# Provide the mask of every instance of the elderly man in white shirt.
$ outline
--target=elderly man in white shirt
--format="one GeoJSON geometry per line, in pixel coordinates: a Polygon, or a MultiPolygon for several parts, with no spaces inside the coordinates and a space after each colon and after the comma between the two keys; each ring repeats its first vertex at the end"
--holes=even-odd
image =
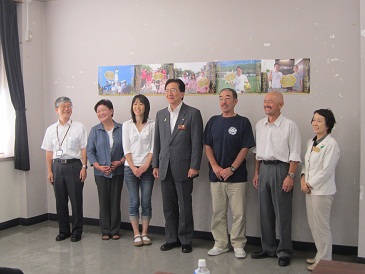
{"type": "Polygon", "coordinates": [[[251,258],[256,259],[278,256],[279,258],[278,262],[279,266],[286,266],[290,264],[290,257],[293,250],[291,236],[292,206],[293,189],[295,173],[298,164],[301,160],[301,138],[299,130],[296,124],[281,114],[281,109],[284,104],[283,95],[277,91],[272,91],[265,96],[264,103],[264,109],[267,117],[259,121],[256,125],[256,147],[253,152],[256,154],[255,165],[255,172],[253,180],[253,184],[258,190],[260,210],[262,241],[262,249],[256,252],[252,253],[251,258]],[[277,244],[275,230],[277,222],[278,226],[279,244],[277,244]]]}
{"type": "Polygon", "coordinates": [[[87,141],[87,132],[85,126],[78,122],[71,120],[72,108],[72,101],[67,97],[60,97],[55,102],[55,110],[59,117],[58,121],[47,128],[41,148],[46,150],[47,176],[48,182],[53,185],[56,201],[56,208],[59,226],[59,234],[56,238],[56,241],[62,241],[71,236],[71,241],[76,242],[80,240],[83,229],[83,188],[86,177],[87,159],[86,149],[87,141]],[[72,226],[72,230],[70,230],[69,219],[68,200],[71,201],[73,219],[72,226]]]}

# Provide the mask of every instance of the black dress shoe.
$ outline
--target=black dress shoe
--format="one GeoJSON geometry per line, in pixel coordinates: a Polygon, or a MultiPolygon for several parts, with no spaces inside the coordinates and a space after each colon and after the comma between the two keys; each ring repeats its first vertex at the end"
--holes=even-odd
{"type": "Polygon", "coordinates": [[[290,258],[288,257],[279,257],[278,264],[280,266],[288,266],[290,263],[290,258]]]}
{"type": "Polygon", "coordinates": [[[260,259],[270,257],[274,257],[271,255],[266,251],[262,249],[262,250],[257,251],[252,253],[251,256],[252,259],[260,259]]]}
{"type": "Polygon", "coordinates": [[[162,245],[161,244],[160,250],[165,251],[171,250],[172,249],[176,247],[179,247],[181,245],[180,242],[176,242],[172,243],[166,243],[162,245]]]}
{"type": "Polygon", "coordinates": [[[192,245],[190,244],[183,244],[182,247],[182,253],[188,253],[192,252],[193,248],[192,250],[192,245]]]}
{"type": "Polygon", "coordinates": [[[81,235],[77,234],[72,234],[71,237],[71,241],[73,242],[77,242],[81,240],[81,235]]]}
{"type": "Polygon", "coordinates": [[[59,234],[58,234],[55,240],[57,241],[61,241],[65,240],[65,239],[70,237],[71,235],[72,234],[67,234],[61,233],[59,234]]]}

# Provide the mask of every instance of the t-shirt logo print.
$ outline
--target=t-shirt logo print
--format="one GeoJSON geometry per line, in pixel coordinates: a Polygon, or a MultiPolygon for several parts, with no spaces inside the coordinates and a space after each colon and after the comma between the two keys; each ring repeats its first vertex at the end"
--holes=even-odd
{"type": "Polygon", "coordinates": [[[237,133],[237,129],[234,127],[230,127],[228,130],[229,134],[234,135],[237,133]]]}

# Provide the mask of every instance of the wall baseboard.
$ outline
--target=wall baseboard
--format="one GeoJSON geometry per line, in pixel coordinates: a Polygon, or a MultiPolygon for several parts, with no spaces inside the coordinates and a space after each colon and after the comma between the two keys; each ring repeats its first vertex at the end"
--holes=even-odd
{"type": "Polygon", "coordinates": [[[358,263],[365,264],[365,258],[363,257],[357,257],[356,260],[358,263]]]}
{"type": "Polygon", "coordinates": [[[48,214],[44,214],[30,218],[19,218],[19,225],[27,226],[35,224],[49,220],[48,219],[48,214]]]}
{"type": "Polygon", "coordinates": [[[41,215],[29,218],[18,218],[14,219],[4,222],[0,223],[0,231],[6,229],[14,227],[20,225],[27,226],[35,224],[49,220],[48,215],[49,214],[43,214],[41,215]]]}
{"type": "MultiPolygon", "coordinates": [[[[6,229],[14,227],[20,225],[27,226],[32,225],[46,221],[57,221],[57,215],[53,213],[47,213],[41,215],[29,218],[18,218],[4,222],[0,223],[0,231],[6,229]]],[[[358,247],[352,246],[333,245],[333,254],[346,255],[357,255],[358,251],[358,247]]],[[[316,251],[314,243],[305,242],[293,241],[293,245],[294,249],[306,251],[316,251]]],[[[213,240],[212,232],[198,231],[194,231],[194,238],[199,239],[209,240],[213,240]]],[[[261,246],[261,241],[260,237],[255,237],[247,236],[247,244],[261,246]]],[[[148,230],[152,233],[160,234],[164,234],[164,227],[156,226],[150,226],[148,230]]],[[[88,218],[84,217],[84,224],[87,225],[99,226],[99,220],[92,218],[88,218]]],[[[132,231],[131,224],[126,222],[121,222],[120,228],[126,230],[132,231]]],[[[357,257],[357,261],[360,263],[365,263],[365,258],[357,257]]]]}
{"type": "Polygon", "coordinates": [[[18,219],[15,219],[7,221],[0,223],[0,231],[6,229],[20,225],[19,220],[21,218],[16,218],[18,219]]]}

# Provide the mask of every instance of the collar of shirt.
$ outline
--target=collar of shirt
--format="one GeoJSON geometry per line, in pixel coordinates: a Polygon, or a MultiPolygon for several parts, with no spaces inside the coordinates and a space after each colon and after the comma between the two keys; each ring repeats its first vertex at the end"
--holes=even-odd
{"type": "MultiPolygon", "coordinates": [[[[100,123],[97,125],[97,129],[100,130],[105,130],[106,131],[102,123],[100,123]]],[[[114,124],[114,128],[117,128],[121,126],[121,125],[113,120],[114,124]]]]}
{"type": "Polygon", "coordinates": [[[63,126],[70,125],[71,127],[72,121],[73,120],[69,119],[68,122],[67,122],[63,125],[62,125],[58,119],[57,124],[57,125],[62,126],[63,126]]]}
{"type": "Polygon", "coordinates": [[[278,118],[273,122],[275,123],[270,123],[268,118],[264,120],[264,125],[267,124],[274,124],[276,126],[280,126],[282,119],[283,121],[283,116],[281,113],[278,118]]]}
{"type": "Polygon", "coordinates": [[[182,101],[172,112],[171,107],[169,104],[168,110],[170,114],[170,127],[171,133],[173,132],[176,122],[178,118],[179,113],[182,105],[182,101]]]}
{"type": "Polygon", "coordinates": [[[178,114],[181,108],[183,102],[181,101],[179,105],[173,110],[172,111],[171,106],[169,103],[168,110],[170,114],[175,113],[173,114],[177,113],[178,114]]]}
{"type": "Polygon", "coordinates": [[[317,136],[315,136],[312,140],[313,142],[313,146],[316,146],[320,143],[328,136],[330,135],[328,133],[326,136],[322,137],[322,138],[317,140],[317,136]]]}

